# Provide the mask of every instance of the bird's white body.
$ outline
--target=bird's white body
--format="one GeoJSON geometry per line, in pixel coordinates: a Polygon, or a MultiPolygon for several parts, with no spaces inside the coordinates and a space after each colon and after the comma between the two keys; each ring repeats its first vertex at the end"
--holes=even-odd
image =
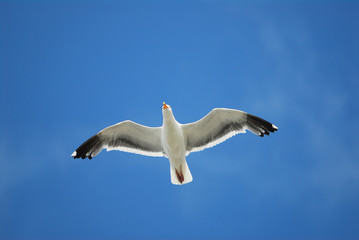
{"type": "Polygon", "coordinates": [[[170,163],[171,182],[174,184],[183,184],[191,182],[193,179],[188,167],[185,156],[186,156],[186,144],[181,124],[176,121],[171,111],[164,110],[163,116],[162,135],[162,141],[164,152],[168,156],[170,163]]]}
{"type": "Polygon", "coordinates": [[[261,136],[268,135],[278,129],[276,126],[258,117],[239,110],[220,108],[213,109],[210,113],[197,122],[186,124],[181,124],[176,121],[170,106],[163,103],[162,114],[163,112],[163,123],[162,127],[149,127],[138,124],[128,120],[119,123],[104,129],[83,143],[71,156],[75,158],[88,158],[90,159],[100,153],[104,147],[108,151],[113,150],[117,150],[150,156],[161,157],[163,156],[169,158],[170,166],[171,182],[176,185],[180,185],[191,182],[193,178],[186,162],[186,156],[191,152],[200,151],[218,144],[239,133],[244,133],[247,129],[257,135],[261,136]]]}

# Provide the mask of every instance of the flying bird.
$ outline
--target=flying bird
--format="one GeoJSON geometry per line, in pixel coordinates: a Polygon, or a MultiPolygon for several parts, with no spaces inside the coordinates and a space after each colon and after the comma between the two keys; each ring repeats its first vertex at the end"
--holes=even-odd
{"type": "Polygon", "coordinates": [[[96,156],[104,149],[108,151],[117,150],[149,156],[164,157],[168,157],[170,164],[170,172],[172,184],[181,185],[191,182],[193,179],[185,158],[189,153],[203,150],[214,146],[239,133],[245,133],[247,129],[253,133],[262,137],[278,130],[276,126],[263,119],[239,110],[222,108],[215,108],[203,118],[195,122],[186,124],[181,124],[177,122],[174,116],[170,105],[163,103],[162,109],[163,119],[162,127],[149,127],[127,120],[108,127],[102,130],[90,138],[74,151],[71,156],[75,158],[90,159],[96,156]]]}

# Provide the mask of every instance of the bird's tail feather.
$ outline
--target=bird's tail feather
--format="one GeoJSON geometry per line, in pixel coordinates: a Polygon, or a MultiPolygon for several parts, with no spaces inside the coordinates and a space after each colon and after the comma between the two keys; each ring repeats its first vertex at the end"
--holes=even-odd
{"type": "Polygon", "coordinates": [[[184,163],[177,166],[176,167],[171,164],[170,171],[171,176],[171,180],[172,184],[178,185],[182,185],[191,182],[193,179],[191,173],[189,169],[186,161],[184,161],[184,163]]]}

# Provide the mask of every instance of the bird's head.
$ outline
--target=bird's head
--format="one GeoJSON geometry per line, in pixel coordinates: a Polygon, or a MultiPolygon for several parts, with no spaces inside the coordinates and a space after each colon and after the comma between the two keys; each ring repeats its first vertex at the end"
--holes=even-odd
{"type": "Polygon", "coordinates": [[[162,112],[163,117],[164,121],[166,119],[172,119],[174,118],[171,106],[167,104],[164,102],[163,101],[162,112]]]}
{"type": "Polygon", "coordinates": [[[168,106],[164,101],[163,104],[162,109],[165,110],[172,110],[169,104],[168,106]]]}

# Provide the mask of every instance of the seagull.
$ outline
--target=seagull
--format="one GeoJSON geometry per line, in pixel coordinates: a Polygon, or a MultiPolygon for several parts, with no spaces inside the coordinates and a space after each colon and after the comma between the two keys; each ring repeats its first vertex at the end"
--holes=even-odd
{"type": "Polygon", "coordinates": [[[276,126],[263,119],[239,110],[223,108],[216,108],[211,111],[204,117],[196,122],[185,124],[181,124],[176,121],[171,106],[163,102],[162,110],[163,120],[162,127],[149,127],[127,120],[108,127],[102,130],[90,138],[77,148],[71,156],[74,158],[91,159],[99,154],[103,149],[107,149],[107,151],[116,150],[149,156],[168,158],[170,163],[170,174],[172,184],[181,185],[191,182],[193,178],[186,161],[186,156],[190,153],[204,150],[223,142],[233,136],[239,133],[244,133],[248,130],[253,133],[261,137],[268,135],[278,130],[276,126]]]}

